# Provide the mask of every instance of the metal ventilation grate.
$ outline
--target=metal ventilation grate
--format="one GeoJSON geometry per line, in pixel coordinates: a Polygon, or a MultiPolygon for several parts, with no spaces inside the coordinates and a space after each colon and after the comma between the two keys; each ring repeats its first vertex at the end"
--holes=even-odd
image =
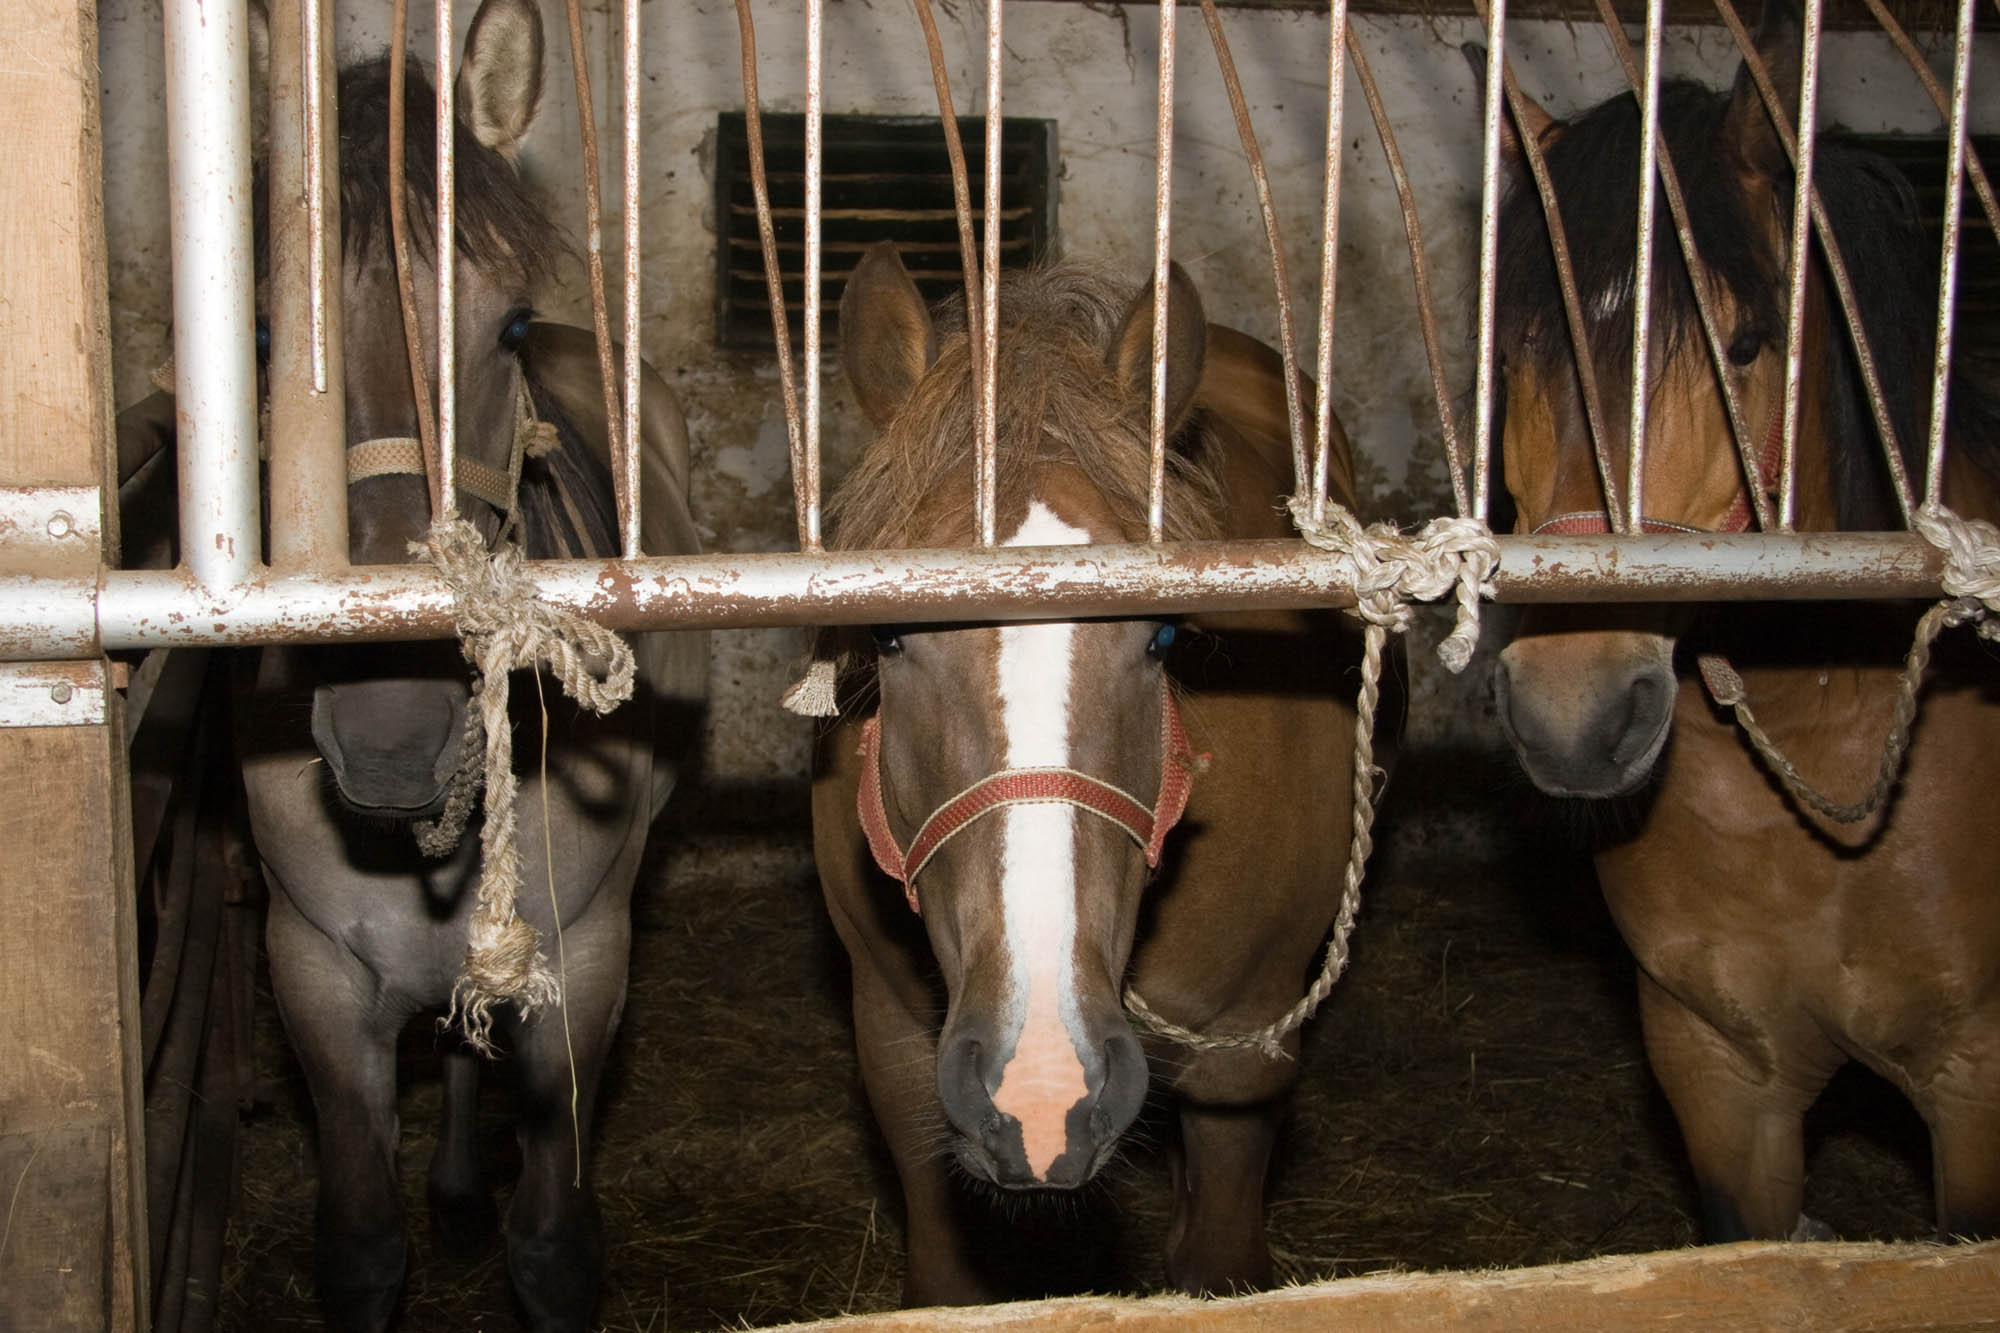
{"type": "MultiPolygon", "coordinates": [[[[927,300],[963,290],[951,174],[940,123],[935,118],[840,116],[823,119],[822,248],[822,332],[830,347],[840,292],[863,251],[876,242],[893,239],[927,300]]],[[[749,166],[744,114],[726,111],[718,117],[716,177],[718,223],[716,337],[722,347],[769,351],[774,345],[749,166]]],[[[1002,267],[1025,266],[1051,251],[1055,234],[1055,121],[1009,117],[1004,122],[1000,221],[1002,267]]],[[[766,114],[762,119],[766,169],[791,336],[796,347],[802,331],[804,244],[804,116],[766,114]]],[[[958,122],[966,153],[977,237],[983,219],[984,121],[965,117],[958,122]]]]}
{"type": "MultiPolygon", "coordinates": [[[[1955,291],[1954,362],[1992,379],[2000,389],[2000,243],[1968,181],[1964,193],[1955,291]]],[[[1915,191],[1933,257],[1941,243],[1949,144],[1947,136],[1863,135],[1859,141],[1890,160],[1909,179],[1915,191]]],[[[1971,145],[1990,174],[2000,167],[2000,136],[1973,135],[1971,145]]]]}

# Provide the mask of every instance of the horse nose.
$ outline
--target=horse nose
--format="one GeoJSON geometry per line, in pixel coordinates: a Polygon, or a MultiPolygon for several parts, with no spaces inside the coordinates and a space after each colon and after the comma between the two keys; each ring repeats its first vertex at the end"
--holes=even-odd
{"type": "Polygon", "coordinates": [[[1494,675],[1499,718],[1527,775],[1543,791],[1563,797],[1606,798],[1626,794],[1643,784],[1664,744],[1672,716],[1676,681],[1660,663],[1644,660],[1623,662],[1587,674],[1581,687],[1565,689],[1555,686],[1555,664],[1542,662],[1527,667],[1511,650],[1502,654],[1494,675]]]}
{"type": "Polygon", "coordinates": [[[963,1155],[969,1164],[1003,1189],[1076,1188],[1089,1180],[1110,1156],[1112,1148],[1139,1111],[1146,1093],[1148,1073],[1141,1045],[1119,1019],[1118,1028],[1073,1053],[1073,1069],[1066,1075],[1043,1068],[1023,1069],[1021,1056],[1003,1051],[988,1035],[975,1031],[949,1037],[939,1046],[938,1089],[946,1114],[971,1151],[963,1155]]]}
{"type": "Polygon", "coordinates": [[[314,690],[312,734],[344,797],[356,807],[392,812],[421,812],[438,803],[459,764],[465,688],[436,679],[395,679],[323,685],[314,690]]]}

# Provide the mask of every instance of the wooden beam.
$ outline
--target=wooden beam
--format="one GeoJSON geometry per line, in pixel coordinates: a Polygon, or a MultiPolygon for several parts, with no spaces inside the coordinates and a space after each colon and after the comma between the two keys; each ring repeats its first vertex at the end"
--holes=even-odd
{"type": "MultiPolygon", "coordinates": [[[[0,1198],[8,1201],[0,1234],[0,1329],[140,1331],[146,1324],[138,1006],[126,759],[117,698],[102,660],[74,665],[87,687],[47,686],[56,713],[74,707],[77,726],[0,726],[0,965],[0,1198]]],[[[0,28],[0,307],[0,483],[22,528],[0,544],[0,568],[10,573],[69,574],[95,570],[116,542],[116,510],[103,501],[114,465],[95,10],[90,0],[11,0],[0,28]]]]}
{"type": "Polygon", "coordinates": [[[789,1326],[789,1333],[1130,1333],[1314,1333],[1334,1327],[1385,1333],[1451,1328],[1456,1333],[1513,1333],[1527,1328],[1552,1333],[1663,1327],[1896,1330],[2000,1328],[2000,1242],[1964,1246],[1749,1243],[1482,1273],[1394,1274],[1352,1278],[1229,1299],[1087,1297],[957,1310],[914,1310],[789,1326]]]}

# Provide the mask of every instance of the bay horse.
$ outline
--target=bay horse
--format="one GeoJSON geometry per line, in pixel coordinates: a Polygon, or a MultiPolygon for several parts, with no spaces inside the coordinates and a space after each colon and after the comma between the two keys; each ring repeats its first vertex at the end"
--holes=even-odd
{"type": "MultiPolygon", "coordinates": [[[[1009,1201],[1079,1189],[1105,1166],[1148,1095],[1151,1072],[1178,1105],[1183,1151],[1175,1166],[1167,1277],[1188,1292],[1227,1292],[1269,1282],[1262,1188],[1297,1063],[1246,1049],[1192,1050],[1134,1032],[1120,999],[1128,984],[1162,1016],[1209,1034],[1259,1030],[1294,1003],[1337,904],[1348,817],[1353,710],[1337,689],[1359,646],[1333,613],[1263,612],[1033,623],[884,625],[855,640],[841,687],[847,713],[818,739],[813,790],[814,847],[826,903],[850,959],[860,1072],[901,1181],[907,1216],[906,1305],[966,1303],[996,1295],[960,1213],[964,1187],[1009,1201]]],[[[1036,546],[1145,540],[1148,521],[1152,291],[1126,301],[1114,283],[1077,266],[1004,275],[998,348],[996,532],[1006,545],[1036,546]]],[[[828,505],[831,540],[844,549],[971,545],[974,383],[962,307],[928,310],[891,244],[867,252],[839,305],[842,367],[876,435],[828,505]]],[[[1294,536],[1281,512],[1292,473],[1278,357],[1251,337],[1206,322],[1196,288],[1176,266],[1170,288],[1168,462],[1164,525],[1168,539],[1294,536]]],[[[1334,498],[1352,503],[1351,458],[1334,440],[1334,498]]]]}
{"type": "MultiPolygon", "coordinates": [[[[2000,675],[1963,642],[1939,641],[1899,784],[1886,804],[1857,822],[1838,825],[1790,796],[1699,683],[1693,657],[1715,653],[1736,666],[1758,720],[1810,780],[1842,801],[1876,775],[1916,611],[1896,604],[1530,609],[1496,667],[1500,717],[1525,772],[1543,792],[1607,804],[1596,865],[1610,911],[1636,958],[1645,1050],[1683,1131],[1709,1240],[1822,1236],[1830,1229],[1803,1216],[1803,1115],[1841,1065],[1858,1060],[1902,1090],[1930,1127],[1938,1231],[1950,1237],[2000,1234],[2000,830],[1991,800],[2000,772],[2000,675]]],[[[1745,421],[1763,448],[1756,485],[1776,486],[1793,171],[1746,69],[1726,93],[1678,83],[1662,90],[1660,133],[1679,171],[1745,421]]],[[[1518,171],[1502,219],[1499,344],[1504,362],[1504,468],[1522,532],[1607,530],[1540,201],[1518,171]]],[[[1614,475],[1626,472],[1639,125],[1636,102],[1622,95],[1566,123],[1531,115],[1557,189],[1604,403],[1614,475]]],[[[1927,428],[1934,278],[1909,188],[1885,161],[1832,134],[1821,138],[1815,174],[1854,282],[1902,444],[1912,448],[1927,428]]],[[[1698,323],[1689,271],[1664,224],[1656,254],[1644,502],[1647,531],[1740,531],[1749,525],[1750,501],[1698,323]]],[[[1808,299],[1797,473],[1797,526],[1814,532],[1894,527],[1898,516],[1847,336],[1816,244],[1808,299]]],[[[1993,403],[1962,375],[1952,391],[1945,503],[1965,517],[2000,518],[1993,403]]],[[[1797,11],[1771,0],[1757,42],[1795,121],[1800,64],[1797,11]]]]}
{"type": "MultiPolygon", "coordinates": [[[[397,1038],[413,1015],[446,1003],[463,964],[480,865],[478,822],[441,858],[420,851],[411,826],[440,813],[460,764],[471,681],[456,643],[261,650],[247,674],[237,728],[252,831],[271,894],[266,935],[274,994],[317,1110],[318,1177],[316,1291],[332,1327],[377,1330],[389,1324],[406,1270],[406,1231],[397,1172],[397,1038]]],[[[705,634],[631,635],[638,680],[630,702],[600,718],[522,673],[510,696],[519,743],[520,915],[540,932],[561,996],[527,1018],[503,1008],[495,1023],[516,1068],[521,1169],[506,1217],[506,1251],[514,1290],[535,1330],[589,1328],[602,1268],[601,1228],[584,1148],[600,1074],[623,1005],[630,940],[630,898],[650,826],[668,796],[706,691],[705,634]]],[[[588,334],[534,323],[529,296],[559,241],[510,162],[539,102],[544,37],[534,0],[483,0],[469,30],[457,83],[457,416],[461,511],[493,546],[515,541],[528,557],[616,555],[618,542],[594,352],[588,334]],[[516,441],[525,404],[559,436],[552,452],[523,459],[516,441]]],[[[417,417],[389,240],[388,69],[382,61],[342,71],[339,87],[346,421],[350,448],[350,557],[357,566],[405,562],[432,522],[426,478],[409,470],[356,475],[369,441],[414,437],[417,417]]],[[[477,1254],[499,1220],[474,1156],[477,1057],[447,1038],[443,1116],[429,1178],[430,1219],[447,1253],[477,1254]]],[[[643,407],[644,543],[656,555],[698,550],[686,504],[687,444],[680,414],[664,383],[649,375],[643,407]]],[[[414,67],[407,75],[407,195],[412,220],[431,217],[437,185],[432,88],[414,67]]],[[[434,293],[435,236],[416,225],[417,291],[434,293]]],[[[436,348],[435,295],[420,301],[426,347],[436,348]]]]}

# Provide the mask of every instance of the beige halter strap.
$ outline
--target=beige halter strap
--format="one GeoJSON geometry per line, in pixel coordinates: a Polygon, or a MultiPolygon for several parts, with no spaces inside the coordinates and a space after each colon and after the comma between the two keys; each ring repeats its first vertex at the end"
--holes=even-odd
{"type": "MultiPolygon", "coordinates": [[[[489,504],[505,518],[511,518],[517,505],[521,471],[526,457],[539,457],[554,447],[557,439],[554,426],[538,419],[525,376],[516,380],[514,433],[506,472],[462,456],[455,460],[455,485],[460,492],[489,504]]],[[[372,478],[390,475],[427,475],[421,442],[416,437],[379,437],[352,444],[347,451],[348,485],[372,478]]]]}

